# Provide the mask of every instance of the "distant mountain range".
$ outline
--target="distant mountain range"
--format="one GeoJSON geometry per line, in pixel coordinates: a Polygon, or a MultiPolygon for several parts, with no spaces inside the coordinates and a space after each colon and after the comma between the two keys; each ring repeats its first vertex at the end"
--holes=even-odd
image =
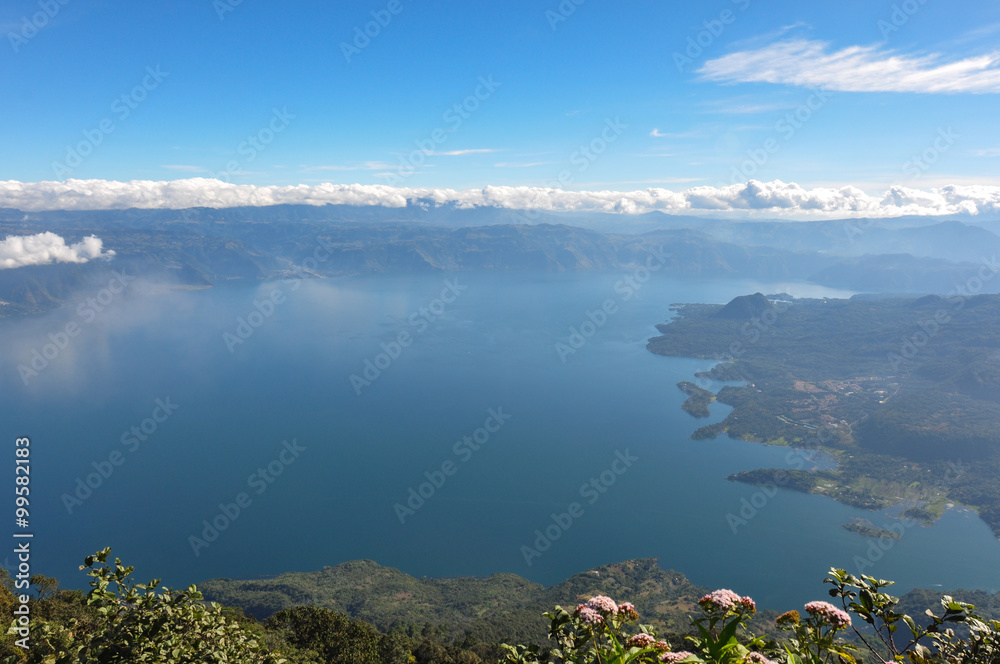
{"type": "Polygon", "coordinates": [[[923,218],[805,222],[738,222],[652,213],[641,215],[526,213],[505,209],[410,205],[404,208],[284,205],[219,209],[27,212],[0,208],[0,237],[53,231],[72,243],[94,233],[116,254],[112,260],[0,270],[0,315],[40,311],[60,305],[91,285],[106,281],[111,270],[126,270],[147,281],[185,286],[209,286],[223,280],[280,278],[295,274],[317,277],[386,273],[479,270],[630,270],[654,260],[661,272],[686,279],[738,277],[766,280],[808,280],[822,285],[861,291],[914,291],[945,294],[975,274],[979,264],[1000,254],[1000,222],[983,221],[980,225],[923,218]]]}

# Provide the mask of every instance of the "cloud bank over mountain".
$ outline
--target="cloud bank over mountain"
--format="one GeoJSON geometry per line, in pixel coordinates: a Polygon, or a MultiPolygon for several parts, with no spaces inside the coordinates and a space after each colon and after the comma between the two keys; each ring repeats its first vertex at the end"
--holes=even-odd
{"type": "Polygon", "coordinates": [[[111,250],[103,252],[103,241],[95,236],[90,236],[75,244],[67,245],[65,239],[51,231],[33,235],[21,236],[10,236],[0,242],[0,270],[33,265],[43,265],[53,263],[85,263],[92,259],[112,257],[115,253],[111,250]]]}
{"type": "Polygon", "coordinates": [[[155,209],[216,208],[289,204],[405,207],[409,205],[454,205],[460,207],[485,206],[524,210],[611,212],[629,214],[657,211],[678,214],[765,216],[773,218],[888,217],[907,215],[979,215],[1000,213],[1000,185],[954,185],[925,190],[896,186],[875,197],[853,186],[807,189],[795,183],[754,181],[722,187],[700,186],[677,192],[661,188],[626,191],[571,191],[541,187],[515,186],[492,186],[469,190],[394,187],[383,185],[335,184],[280,186],[237,185],[213,179],[194,178],[169,181],[140,181],[74,180],[27,183],[0,180],[0,207],[30,211],[53,210],[155,209]]]}

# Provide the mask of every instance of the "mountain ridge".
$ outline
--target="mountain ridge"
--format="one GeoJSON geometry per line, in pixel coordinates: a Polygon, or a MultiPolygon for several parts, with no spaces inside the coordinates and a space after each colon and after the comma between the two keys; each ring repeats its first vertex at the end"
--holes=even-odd
{"type": "Polygon", "coordinates": [[[976,272],[978,264],[953,259],[996,247],[1000,254],[1000,236],[955,221],[877,229],[884,234],[922,233],[924,246],[943,246],[941,257],[888,253],[909,246],[908,236],[881,245],[883,254],[858,256],[853,249],[836,254],[822,245],[799,245],[785,237],[802,235],[810,224],[822,223],[828,229],[847,228],[857,220],[833,222],[726,222],[658,214],[648,218],[655,227],[638,233],[600,231],[570,223],[590,224],[593,214],[570,215],[538,214],[531,225],[508,209],[375,209],[347,206],[276,206],[264,208],[198,208],[191,210],[59,211],[31,213],[0,209],[0,235],[22,235],[54,231],[71,243],[96,233],[116,255],[109,261],[92,261],[84,265],[54,264],[0,271],[0,315],[35,313],[67,303],[90,283],[108,279],[112,270],[127,270],[151,282],[201,287],[233,279],[282,279],[290,276],[339,277],[384,273],[441,272],[475,270],[606,271],[643,269],[653,251],[668,258],[655,264],[656,272],[682,278],[721,278],[737,276],[762,280],[791,279],[856,290],[909,289],[943,293],[976,272]],[[996,242],[976,241],[960,253],[949,238],[956,224],[981,238],[996,237],[996,242]],[[773,242],[746,242],[745,234],[760,231],[773,242]]]}

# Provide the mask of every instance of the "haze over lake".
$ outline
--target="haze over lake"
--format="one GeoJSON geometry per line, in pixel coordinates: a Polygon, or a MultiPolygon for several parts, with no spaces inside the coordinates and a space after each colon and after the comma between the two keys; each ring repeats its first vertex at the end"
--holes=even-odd
{"type": "MultiPolygon", "coordinates": [[[[724,418],[729,407],[712,403],[710,420],[697,420],[679,409],[686,396],[675,386],[713,363],[653,355],[644,346],[677,302],[722,302],[756,291],[806,297],[846,297],[852,294],[808,284],[652,279],[626,301],[617,273],[453,273],[283,282],[237,282],[197,292],[144,292],[140,285],[85,323],[74,307],[44,316],[2,322],[0,388],[24,435],[32,437],[35,570],[83,587],[86,578],[75,570],[84,556],[108,545],[143,578],[155,575],[174,587],[211,578],[268,575],[366,558],[420,576],[484,575],[509,571],[549,585],[599,564],[651,556],[702,585],[732,588],[774,608],[818,597],[825,570],[868,556],[869,541],[840,527],[857,516],[885,526],[888,518],[813,495],[778,490],[736,534],[727,520],[761,489],[724,479],[736,471],[787,465],[788,450],[729,440],[691,441],[695,428],[724,418]],[[82,330],[26,387],[16,369],[47,336],[76,321],[82,330]],[[583,511],[529,566],[523,551],[575,501],[583,511]],[[616,305],[593,335],[564,361],[555,349],[610,299],[616,305]],[[243,492],[249,499],[216,539],[205,537],[204,527],[243,492]],[[429,480],[441,485],[410,514],[395,509],[429,480]],[[77,480],[105,470],[91,496],[79,500],[77,480]],[[495,429],[481,445],[455,444],[481,427],[495,429]],[[365,386],[349,377],[365,375],[366,359],[385,368],[365,386]],[[251,333],[240,339],[237,320],[262,310],[251,333]],[[615,481],[581,494],[581,487],[604,474],[615,481]]],[[[896,579],[899,592],[915,587],[999,589],[1000,544],[973,512],[951,509],[934,527],[911,527],[865,572],[896,579]]]]}

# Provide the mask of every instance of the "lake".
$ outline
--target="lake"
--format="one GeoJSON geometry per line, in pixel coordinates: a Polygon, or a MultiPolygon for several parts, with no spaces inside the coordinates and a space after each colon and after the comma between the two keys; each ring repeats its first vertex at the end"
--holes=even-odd
{"type": "Polygon", "coordinates": [[[713,403],[709,420],[697,420],[679,409],[685,397],[675,384],[712,365],[711,361],[654,356],[644,348],[675,302],[725,302],[739,294],[786,292],[798,297],[851,295],[810,284],[660,279],[629,285],[623,274],[454,273],[284,282],[235,282],[200,291],[170,291],[135,282],[97,307],[72,307],[42,316],[0,322],[3,437],[31,436],[33,571],[59,577],[67,587],[85,587],[87,579],[77,568],[84,556],[108,545],[144,579],[158,576],[173,587],[217,577],[239,578],[311,570],[362,557],[419,576],[485,575],[509,571],[548,585],[597,565],[648,556],[708,587],[729,587],[780,610],[825,597],[821,580],[831,565],[894,579],[900,592],[913,587],[1000,589],[1000,544],[973,512],[952,509],[933,527],[912,526],[882,550],[839,526],[858,516],[889,525],[889,517],[841,505],[827,498],[781,490],[769,496],[756,487],[725,481],[731,472],[791,464],[788,450],[729,440],[691,441],[695,428],[724,418],[729,407],[713,403]],[[36,374],[20,375],[36,350],[44,357],[36,374]]]}

